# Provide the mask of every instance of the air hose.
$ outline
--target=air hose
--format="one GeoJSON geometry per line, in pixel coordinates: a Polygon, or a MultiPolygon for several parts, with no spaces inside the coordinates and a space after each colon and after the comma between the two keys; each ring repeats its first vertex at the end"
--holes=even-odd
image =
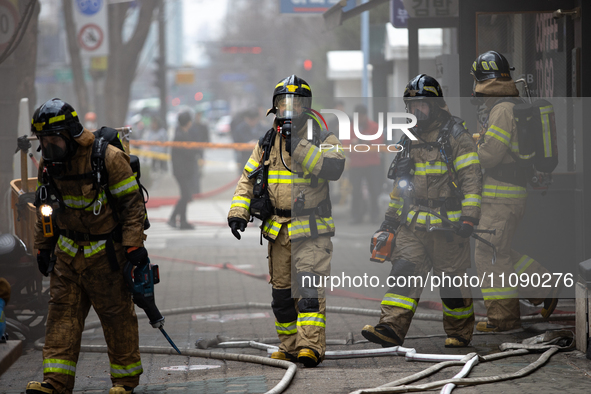
{"type": "MultiPolygon", "coordinates": [[[[161,311],[162,314],[167,316],[190,313],[199,313],[220,311],[227,310],[241,310],[250,308],[255,309],[270,309],[272,305],[265,303],[246,302],[242,303],[221,304],[217,305],[176,308],[161,311]]],[[[345,307],[326,306],[326,311],[330,313],[338,313],[360,315],[380,317],[381,311],[379,310],[345,307]]],[[[553,315],[546,319],[540,316],[525,316],[521,317],[521,322],[528,323],[554,321],[566,321],[575,320],[575,313],[567,314],[553,315]]],[[[416,313],[413,318],[418,320],[437,321],[442,321],[442,315],[437,314],[416,313]]],[[[96,321],[85,324],[85,329],[101,327],[100,321],[96,321]]],[[[137,313],[138,319],[146,318],[145,313],[141,312],[137,313]]],[[[476,317],[475,321],[486,321],[485,317],[476,317]]]]}
{"type": "MultiPolygon", "coordinates": [[[[519,348],[485,356],[479,356],[475,353],[463,355],[421,354],[413,348],[399,347],[337,351],[326,351],[326,359],[333,359],[404,355],[407,361],[435,361],[439,363],[411,376],[374,388],[355,391],[351,394],[374,393],[391,393],[421,391],[442,387],[442,393],[449,394],[456,385],[472,385],[489,383],[522,377],[542,366],[553,355],[562,348],[556,345],[546,345],[544,341],[525,344],[502,344],[501,350],[519,348]],[[492,361],[500,358],[530,353],[530,350],[546,350],[538,360],[514,373],[478,378],[465,378],[471,369],[480,362],[492,361]],[[449,366],[463,366],[462,370],[452,378],[409,387],[405,384],[421,379],[449,366]]],[[[284,391],[293,379],[297,369],[295,364],[287,361],[252,355],[244,354],[215,352],[202,349],[183,349],[183,356],[197,357],[231,361],[247,362],[287,369],[284,375],[277,385],[266,393],[270,394],[278,394],[284,391]]],[[[179,308],[160,311],[166,316],[182,314],[253,308],[258,309],[268,309],[271,305],[264,303],[245,302],[239,303],[179,308]]],[[[218,337],[213,346],[228,347],[251,347],[269,352],[275,351],[275,346],[255,341],[246,341],[224,342],[222,337],[218,337]]],[[[372,316],[380,316],[380,310],[326,306],[327,312],[372,316]]],[[[151,354],[178,355],[173,348],[166,347],[140,346],[140,353],[151,354]]],[[[106,345],[82,345],[80,350],[87,352],[107,352],[106,345]]],[[[414,318],[425,320],[441,320],[441,316],[430,314],[415,314],[414,318]]],[[[551,316],[550,320],[574,320],[574,314],[563,314],[558,316],[551,316]]],[[[540,316],[526,316],[521,319],[528,322],[549,321],[540,316]]],[[[102,327],[100,321],[85,323],[85,330],[102,327]]],[[[336,340],[334,344],[353,344],[353,339],[351,334],[346,340],[336,340]]],[[[42,350],[44,343],[42,338],[35,342],[35,349],[42,350]]],[[[146,318],[145,313],[138,313],[138,319],[146,318]]]]}
{"type": "MultiPolygon", "coordinates": [[[[222,360],[253,363],[286,369],[284,376],[276,386],[264,394],[278,394],[283,392],[291,382],[297,370],[297,366],[292,362],[253,355],[215,352],[197,349],[183,349],[183,356],[197,357],[222,360]]],[[[140,353],[147,354],[178,355],[175,350],[169,347],[149,346],[139,346],[140,353]]],[[[108,349],[106,345],[82,345],[79,351],[87,352],[106,353],[108,349]]],[[[44,345],[41,338],[35,342],[35,349],[42,350],[44,345]]]]}

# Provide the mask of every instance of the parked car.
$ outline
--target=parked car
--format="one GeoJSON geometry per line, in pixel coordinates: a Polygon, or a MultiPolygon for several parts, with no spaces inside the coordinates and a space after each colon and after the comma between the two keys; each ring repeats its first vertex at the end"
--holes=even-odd
{"type": "Polygon", "coordinates": [[[230,126],[232,119],[233,118],[229,115],[224,115],[217,121],[214,128],[216,133],[221,136],[229,136],[231,131],[230,126]]]}

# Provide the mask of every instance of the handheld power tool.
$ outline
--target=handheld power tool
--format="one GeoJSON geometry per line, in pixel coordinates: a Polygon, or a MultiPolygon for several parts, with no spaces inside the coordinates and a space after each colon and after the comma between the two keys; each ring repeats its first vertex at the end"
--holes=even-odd
{"type": "Polygon", "coordinates": [[[124,273],[127,285],[132,293],[134,303],[144,310],[153,328],[158,328],[162,333],[174,349],[181,355],[181,352],[163,328],[165,320],[158,309],[155,303],[154,290],[154,285],[160,282],[158,265],[151,265],[149,258],[146,258],[147,262],[141,265],[135,266],[129,262],[126,263],[124,273]]]}

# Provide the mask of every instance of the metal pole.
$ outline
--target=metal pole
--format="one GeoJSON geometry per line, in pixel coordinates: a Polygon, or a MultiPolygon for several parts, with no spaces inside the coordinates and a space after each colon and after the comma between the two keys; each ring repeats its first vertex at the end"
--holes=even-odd
{"type": "MultiPolygon", "coordinates": [[[[361,47],[363,54],[363,60],[362,83],[362,93],[363,101],[366,107],[368,106],[369,86],[368,68],[369,58],[369,11],[366,11],[361,14],[361,47]]],[[[361,4],[367,3],[369,0],[362,0],[361,4]]]]}
{"type": "Polygon", "coordinates": [[[161,82],[160,87],[160,108],[159,117],[165,130],[167,127],[166,121],[167,107],[167,78],[166,40],[166,32],[165,1],[161,0],[160,3],[158,15],[158,33],[159,55],[159,74],[158,78],[161,82]]]}

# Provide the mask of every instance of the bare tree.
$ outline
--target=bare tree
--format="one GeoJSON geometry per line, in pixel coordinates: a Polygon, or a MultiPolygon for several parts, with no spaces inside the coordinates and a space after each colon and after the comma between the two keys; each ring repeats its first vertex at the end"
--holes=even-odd
{"type": "MultiPolygon", "coordinates": [[[[128,107],[131,85],[135,77],[139,57],[152,23],[154,11],[163,4],[163,0],[144,0],[135,3],[135,7],[139,7],[139,15],[136,26],[129,40],[123,41],[123,30],[125,22],[130,13],[130,3],[116,3],[108,5],[109,43],[108,70],[106,74],[105,89],[104,106],[106,114],[105,124],[116,126],[123,125],[128,107]]],[[[78,112],[85,113],[89,110],[88,97],[88,88],[83,76],[83,67],[77,42],[72,13],[72,2],[68,0],[63,0],[64,13],[68,40],[68,47],[70,55],[75,88],[78,100],[78,112]]]]}
{"type": "Polygon", "coordinates": [[[123,125],[128,108],[131,85],[134,79],[138,63],[140,53],[143,47],[151,25],[155,9],[163,5],[163,0],[143,0],[135,4],[140,7],[138,21],[132,36],[127,42],[123,42],[123,25],[126,17],[129,4],[123,3],[109,5],[109,48],[108,69],[105,86],[105,101],[106,123],[112,125],[123,125]]]}
{"type": "Polygon", "coordinates": [[[85,114],[90,110],[88,99],[88,89],[84,77],[82,62],[78,45],[76,29],[73,15],[72,2],[68,0],[62,0],[62,6],[64,15],[68,49],[70,57],[74,86],[77,97],[77,109],[79,114],[85,114]]]}

